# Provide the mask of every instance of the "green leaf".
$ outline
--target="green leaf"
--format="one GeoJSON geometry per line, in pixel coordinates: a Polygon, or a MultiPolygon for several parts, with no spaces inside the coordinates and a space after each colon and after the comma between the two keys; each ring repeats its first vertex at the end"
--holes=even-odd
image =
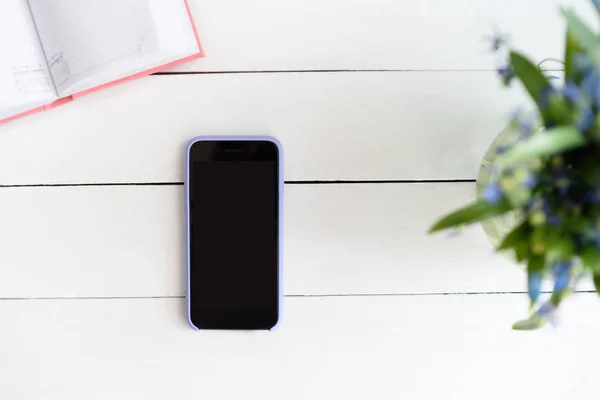
{"type": "Polygon", "coordinates": [[[508,164],[523,159],[553,155],[580,147],[587,143],[582,134],[574,126],[562,126],[546,131],[540,131],[533,135],[527,140],[519,143],[506,153],[499,157],[498,161],[508,164]]]}
{"type": "Polygon", "coordinates": [[[564,226],[570,232],[584,234],[590,231],[593,225],[589,219],[570,217],[565,217],[567,220],[564,226]]]}
{"type": "Polygon", "coordinates": [[[570,35],[567,29],[565,52],[565,77],[567,81],[577,82],[576,78],[575,59],[575,54],[582,52],[575,40],[571,34],[570,35]]]}
{"type": "Polygon", "coordinates": [[[538,67],[525,57],[519,53],[511,51],[510,56],[511,65],[516,75],[521,81],[532,98],[536,103],[545,122],[549,122],[549,113],[542,99],[544,91],[551,86],[547,77],[540,71],[538,67]]]}
{"type": "Polygon", "coordinates": [[[600,274],[594,274],[593,278],[596,290],[599,295],[600,293],[600,274]]]}
{"type": "Polygon", "coordinates": [[[579,19],[573,11],[568,9],[563,9],[562,12],[567,22],[568,31],[580,47],[587,52],[591,54],[596,54],[599,50],[597,37],[591,29],[579,19]]]}
{"type": "Polygon", "coordinates": [[[514,324],[512,328],[515,330],[534,330],[539,328],[546,324],[548,320],[534,315],[530,318],[525,320],[520,321],[514,324]]]}
{"type": "Polygon", "coordinates": [[[499,251],[513,249],[515,257],[519,263],[529,258],[530,252],[528,240],[528,236],[530,235],[530,228],[528,223],[526,220],[522,222],[509,233],[504,238],[498,246],[496,250],[499,251]]]}
{"type": "Polygon", "coordinates": [[[541,272],[544,270],[545,264],[545,257],[542,255],[534,255],[529,258],[527,266],[527,273],[529,274],[537,272],[541,272]]]}
{"type": "Polygon", "coordinates": [[[564,230],[557,226],[548,226],[547,229],[547,238],[549,244],[558,240],[564,236],[564,230]]]}
{"type": "Polygon", "coordinates": [[[514,245],[514,249],[516,260],[520,263],[528,259],[529,255],[530,255],[530,251],[528,242],[524,241],[523,242],[519,242],[514,245]]]}
{"type": "Polygon", "coordinates": [[[497,248],[498,252],[499,251],[507,249],[512,248],[517,244],[523,241],[527,241],[527,237],[529,230],[529,225],[527,221],[524,221],[516,227],[509,233],[505,236],[503,240],[497,248]]]}
{"type": "Polygon", "coordinates": [[[574,249],[574,245],[571,239],[567,237],[563,237],[559,239],[551,242],[550,242],[546,253],[546,257],[549,263],[552,263],[556,261],[563,261],[571,259],[573,255],[574,249]]]}
{"type": "Polygon", "coordinates": [[[585,183],[593,187],[600,185],[600,160],[598,157],[596,152],[589,152],[589,151],[577,156],[577,163],[575,167],[581,178],[585,183]]]}
{"type": "Polygon", "coordinates": [[[590,246],[586,246],[581,253],[581,257],[585,267],[589,268],[594,274],[600,276],[600,251],[596,247],[590,246]]]}
{"type": "Polygon", "coordinates": [[[562,291],[558,292],[553,292],[550,299],[550,302],[557,308],[563,300],[572,294],[572,290],[568,289],[570,288],[566,288],[562,291]]]}
{"type": "Polygon", "coordinates": [[[546,225],[542,225],[535,228],[532,232],[529,238],[529,243],[531,248],[531,252],[534,254],[540,255],[545,253],[547,249],[549,241],[548,238],[548,231],[546,225]]]}
{"type": "Polygon", "coordinates": [[[571,108],[565,98],[558,94],[554,94],[549,97],[549,102],[547,110],[548,121],[551,121],[554,125],[552,126],[571,124],[573,117],[571,108]]]}
{"type": "Polygon", "coordinates": [[[445,216],[439,220],[430,228],[429,233],[435,232],[462,225],[468,223],[480,221],[506,213],[511,209],[511,206],[505,199],[497,204],[494,204],[483,201],[476,202],[464,208],[460,209],[445,216]]]}

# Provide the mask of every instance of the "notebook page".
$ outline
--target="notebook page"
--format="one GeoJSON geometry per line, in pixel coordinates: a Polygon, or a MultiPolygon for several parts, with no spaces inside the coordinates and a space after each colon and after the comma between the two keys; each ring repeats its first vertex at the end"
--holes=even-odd
{"type": "Polygon", "coordinates": [[[115,62],[127,59],[135,60],[157,52],[158,47],[153,20],[147,0],[29,0],[30,5],[54,81],[59,93],[78,80],[88,78],[115,62]]]}
{"type": "Polygon", "coordinates": [[[0,0],[0,120],[50,103],[57,98],[44,56],[32,18],[27,0],[0,0]]]}
{"type": "Polygon", "coordinates": [[[175,54],[181,57],[197,54],[200,50],[189,14],[184,0],[174,0],[170,1],[158,0],[149,0],[158,38],[160,48],[163,53],[175,54]]]}

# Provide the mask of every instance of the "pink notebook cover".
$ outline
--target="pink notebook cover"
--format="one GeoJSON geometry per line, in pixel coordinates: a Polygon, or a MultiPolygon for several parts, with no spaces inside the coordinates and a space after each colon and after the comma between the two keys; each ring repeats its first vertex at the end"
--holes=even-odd
{"type": "Polygon", "coordinates": [[[59,99],[47,105],[34,109],[0,120],[0,124],[2,124],[14,120],[42,111],[68,103],[77,98],[102,89],[125,82],[149,75],[158,72],[165,70],[190,61],[204,57],[205,55],[201,45],[197,29],[193,19],[188,0],[184,0],[185,5],[193,30],[198,46],[199,52],[193,55],[162,65],[104,84],[72,95],[71,96],[59,99]]]}

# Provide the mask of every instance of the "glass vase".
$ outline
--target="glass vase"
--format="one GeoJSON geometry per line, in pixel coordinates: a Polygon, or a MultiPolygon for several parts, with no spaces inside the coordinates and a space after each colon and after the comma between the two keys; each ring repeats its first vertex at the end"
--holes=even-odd
{"type": "MultiPolygon", "coordinates": [[[[490,171],[494,170],[494,167],[499,153],[498,150],[503,147],[512,147],[519,139],[519,132],[510,125],[499,133],[489,147],[483,158],[478,174],[476,184],[476,195],[478,200],[482,200],[482,193],[487,184],[491,182],[490,171]]],[[[499,244],[503,237],[513,229],[519,221],[519,217],[517,212],[508,212],[506,214],[483,221],[482,226],[489,239],[495,248],[499,244]]]]}

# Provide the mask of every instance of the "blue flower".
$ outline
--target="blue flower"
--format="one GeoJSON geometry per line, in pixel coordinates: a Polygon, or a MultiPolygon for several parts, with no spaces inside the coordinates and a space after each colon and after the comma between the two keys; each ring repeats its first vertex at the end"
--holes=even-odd
{"type": "Polygon", "coordinates": [[[488,38],[490,39],[490,47],[491,51],[496,52],[503,48],[503,47],[507,45],[507,38],[505,35],[499,34],[498,33],[488,38]]]}
{"type": "Polygon", "coordinates": [[[510,116],[511,121],[518,121],[521,116],[522,116],[523,112],[521,108],[522,107],[516,107],[511,111],[510,116]]]}
{"type": "Polygon", "coordinates": [[[551,303],[550,302],[546,302],[539,308],[536,314],[540,317],[546,317],[552,312],[553,308],[551,303]]]}
{"type": "Polygon", "coordinates": [[[582,70],[587,70],[593,67],[593,61],[588,55],[582,54],[576,54],[574,57],[574,64],[577,69],[582,70]]]}
{"type": "Polygon", "coordinates": [[[577,55],[575,59],[575,65],[585,74],[581,83],[581,89],[586,97],[598,107],[600,107],[600,72],[593,62],[591,58],[586,56],[577,55]]]}
{"type": "Polygon", "coordinates": [[[551,213],[551,209],[549,200],[547,196],[542,196],[541,198],[542,204],[542,208],[546,214],[551,213]]]}
{"type": "Polygon", "coordinates": [[[562,262],[556,264],[553,268],[553,272],[555,281],[554,288],[554,293],[559,293],[565,290],[569,284],[570,278],[570,272],[571,264],[569,263],[562,262]]]}
{"type": "Polygon", "coordinates": [[[595,117],[591,107],[585,107],[580,110],[578,117],[575,122],[577,127],[579,131],[584,132],[588,131],[593,125],[595,120],[595,117]]]}
{"type": "Polygon", "coordinates": [[[548,215],[547,221],[550,226],[555,226],[560,225],[561,221],[562,221],[560,216],[556,215],[550,215],[549,217],[548,215]]]}
{"type": "Polygon", "coordinates": [[[592,190],[588,190],[584,195],[583,201],[586,203],[594,204],[598,204],[597,203],[599,199],[597,194],[596,191],[592,190]]]}
{"type": "Polygon", "coordinates": [[[547,107],[550,105],[552,97],[558,94],[556,90],[553,86],[549,85],[551,86],[546,86],[542,91],[540,95],[540,101],[543,108],[547,107]]]}
{"type": "Polygon", "coordinates": [[[503,84],[507,86],[510,85],[511,81],[516,77],[515,73],[511,66],[504,66],[497,69],[497,72],[502,80],[503,84]]]}
{"type": "Polygon", "coordinates": [[[573,83],[571,82],[567,82],[562,91],[563,94],[570,102],[574,104],[582,100],[583,99],[583,95],[579,87],[573,83]]]}
{"type": "Polygon", "coordinates": [[[528,274],[528,293],[532,304],[536,302],[541,292],[542,276],[541,272],[532,272],[528,274]]]}
{"type": "Polygon", "coordinates": [[[491,164],[488,168],[488,174],[492,177],[496,177],[500,174],[501,170],[498,166],[491,164]]]}
{"type": "Polygon", "coordinates": [[[484,189],[482,196],[485,201],[489,203],[496,204],[500,203],[503,198],[503,193],[501,188],[499,184],[495,183],[492,183],[487,185],[484,189]]]}
{"type": "Polygon", "coordinates": [[[523,182],[523,186],[529,189],[532,189],[537,185],[538,181],[537,176],[531,172],[529,172],[523,182]]]}
{"type": "Polygon", "coordinates": [[[517,121],[517,125],[519,132],[520,133],[522,137],[529,137],[533,131],[536,119],[536,118],[537,117],[529,115],[531,116],[523,117],[521,115],[517,121]]]}
{"type": "Polygon", "coordinates": [[[581,86],[582,90],[589,99],[596,107],[600,108],[600,72],[595,69],[589,69],[585,74],[584,78],[582,81],[581,86]]]}
{"type": "Polygon", "coordinates": [[[585,94],[588,98],[592,99],[597,91],[598,84],[600,83],[598,73],[593,69],[589,69],[585,74],[583,79],[581,83],[581,89],[585,94]]]}
{"type": "Polygon", "coordinates": [[[508,146],[504,145],[501,145],[497,147],[495,151],[498,155],[506,153],[510,148],[508,146]]]}

